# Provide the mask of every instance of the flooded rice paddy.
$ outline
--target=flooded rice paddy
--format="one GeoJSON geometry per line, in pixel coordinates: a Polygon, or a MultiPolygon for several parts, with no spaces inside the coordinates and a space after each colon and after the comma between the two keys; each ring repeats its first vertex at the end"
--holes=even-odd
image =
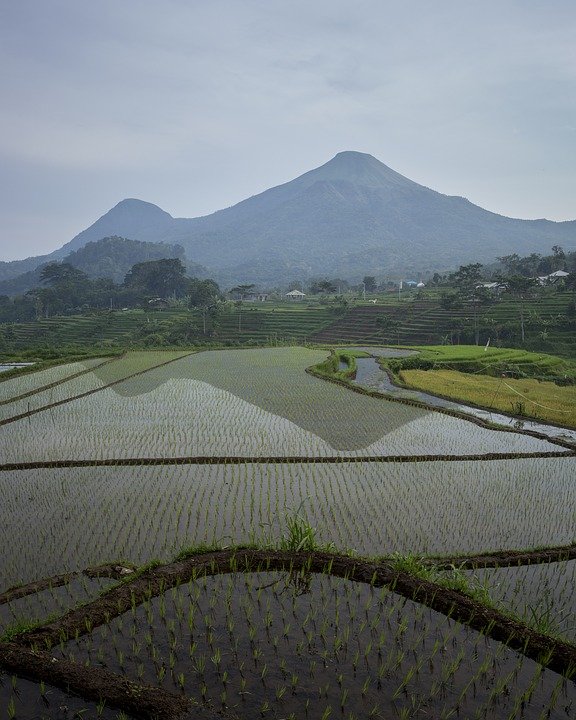
{"type": "MultiPolygon", "coordinates": [[[[327,352],[302,348],[213,351],[184,356],[180,353],[138,353],[107,363],[73,364],[0,382],[0,456],[2,464],[192,457],[214,458],[214,464],[188,462],[160,465],[3,468],[0,474],[0,592],[17,584],[114,560],[141,563],[172,558],[181,548],[199,544],[274,543],[287,532],[287,522],[297,511],[315,529],[318,543],[362,555],[450,555],[571,543],[576,520],[575,457],[536,457],[563,447],[517,432],[501,432],[437,412],[362,395],[305,374],[305,368],[323,360],[327,352]],[[492,453],[510,455],[509,459],[465,459],[492,453]],[[404,462],[375,462],[375,456],[404,458],[404,462]],[[445,455],[462,456],[460,461],[443,461],[445,455]]],[[[66,643],[57,652],[148,682],[232,708],[240,717],[307,718],[537,718],[571,718],[576,714],[575,685],[460,624],[386,591],[317,575],[297,587],[283,574],[249,573],[199,580],[152,600],[80,640],[66,643]]],[[[574,561],[532,567],[473,571],[490,589],[495,601],[517,613],[553,622],[572,640],[574,561]]],[[[110,581],[78,578],[69,584],[0,606],[0,624],[4,629],[59,613],[110,586],[110,581]]],[[[77,706],[52,687],[49,708],[38,685],[0,673],[0,705],[26,720],[36,717],[59,718],[77,706]]],[[[96,718],[99,708],[84,704],[96,718]]],[[[106,708],[101,717],[118,717],[106,708]]]]}

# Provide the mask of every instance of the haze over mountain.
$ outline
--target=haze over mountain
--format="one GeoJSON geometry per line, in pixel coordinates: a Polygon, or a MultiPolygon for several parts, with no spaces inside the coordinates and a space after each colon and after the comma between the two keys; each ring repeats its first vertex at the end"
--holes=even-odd
{"type": "MultiPolygon", "coordinates": [[[[270,283],[315,275],[327,275],[356,279],[366,274],[414,273],[450,269],[469,262],[492,262],[495,257],[515,252],[524,255],[534,252],[547,253],[553,245],[561,245],[568,250],[576,249],[576,221],[560,222],[512,219],[485,210],[460,197],[444,195],[412,181],[396,172],[368,154],[349,151],[340,153],[327,163],[285,184],[273,188],[210,215],[192,219],[174,218],[153,204],[134,199],[125,199],[52,255],[35,259],[39,262],[60,258],[92,241],[112,234],[139,240],[182,245],[189,261],[207,266],[209,273],[221,281],[270,283]]],[[[0,277],[14,276],[18,264],[34,262],[29,260],[0,264],[0,277]]]]}

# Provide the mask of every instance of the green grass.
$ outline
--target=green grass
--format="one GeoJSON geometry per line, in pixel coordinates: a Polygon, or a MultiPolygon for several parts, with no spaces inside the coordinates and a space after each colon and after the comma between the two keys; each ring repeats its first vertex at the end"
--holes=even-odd
{"type": "Polygon", "coordinates": [[[526,378],[522,379],[495,377],[479,374],[470,374],[449,370],[406,370],[401,372],[401,378],[407,386],[460,401],[494,409],[507,413],[570,427],[576,427],[576,386],[560,387],[554,383],[526,378]]]}
{"type": "Polygon", "coordinates": [[[428,370],[451,369],[465,372],[496,375],[501,376],[504,372],[510,377],[524,377],[553,380],[563,384],[576,382],[576,361],[571,360],[546,353],[533,352],[523,349],[484,347],[469,345],[449,346],[417,346],[413,348],[420,351],[419,355],[406,358],[383,361],[394,371],[416,369],[428,370]]]}

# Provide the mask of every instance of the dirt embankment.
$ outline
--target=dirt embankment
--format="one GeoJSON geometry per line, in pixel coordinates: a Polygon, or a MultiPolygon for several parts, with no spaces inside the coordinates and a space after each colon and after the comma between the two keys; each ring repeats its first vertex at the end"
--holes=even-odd
{"type": "MultiPolygon", "coordinates": [[[[193,706],[189,699],[169,693],[158,687],[140,685],[107,671],[53,658],[48,648],[67,639],[84,635],[155,596],[161,595],[171,588],[199,577],[238,572],[282,571],[290,573],[321,573],[379,587],[388,586],[396,593],[460,621],[572,680],[576,678],[576,646],[543,634],[491,607],[486,606],[462,593],[393,569],[385,560],[380,562],[323,552],[303,552],[245,549],[230,549],[199,554],[135,574],[91,602],[69,611],[58,619],[0,644],[0,667],[29,678],[44,681],[71,691],[88,699],[105,700],[106,704],[140,718],[164,720],[189,717],[205,718],[218,717],[211,710],[193,706]]],[[[512,564],[522,564],[526,561],[548,562],[573,558],[576,551],[574,545],[531,552],[505,552],[457,559],[460,568],[468,561],[472,567],[512,564]]],[[[122,574],[122,566],[113,565],[93,568],[89,572],[122,574]]],[[[449,568],[454,564],[444,558],[442,562],[449,568]]],[[[438,569],[443,564],[432,560],[438,569]]]]}

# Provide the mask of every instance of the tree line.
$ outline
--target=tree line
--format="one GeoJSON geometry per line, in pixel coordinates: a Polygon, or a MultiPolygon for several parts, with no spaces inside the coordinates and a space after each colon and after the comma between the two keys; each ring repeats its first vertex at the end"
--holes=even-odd
{"type": "Polygon", "coordinates": [[[95,310],[154,307],[161,303],[177,301],[191,308],[202,308],[217,302],[221,295],[220,288],[214,280],[187,277],[185,267],[180,259],[164,259],[135,263],[125,276],[123,282],[117,283],[108,278],[91,279],[85,272],[68,263],[51,263],[43,267],[40,276],[40,285],[22,295],[14,297],[0,296],[0,322],[20,322],[58,315],[76,314],[95,310]]]}

